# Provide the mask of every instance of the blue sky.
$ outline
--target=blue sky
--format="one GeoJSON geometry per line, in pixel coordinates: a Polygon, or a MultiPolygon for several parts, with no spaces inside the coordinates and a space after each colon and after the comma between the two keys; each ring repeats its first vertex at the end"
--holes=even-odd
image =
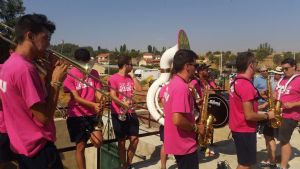
{"type": "Polygon", "coordinates": [[[184,29],[188,36],[190,43],[192,49],[198,53],[219,50],[225,51],[230,50],[235,52],[247,50],[249,48],[256,48],[260,43],[267,42],[271,44],[275,51],[291,51],[300,52],[300,1],[296,0],[80,0],[24,0],[24,5],[26,8],[26,13],[39,13],[46,14],[50,20],[54,21],[57,27],[56,31],[53,35],[51,43],[56,44],[60,43],[63,38],[65,42],[73,43],[83,46],[92,46],[95,50],[99,45],[103,48],[113,49],[125,43],[129,49],[139,49],[142,51],[147,51],[147,46],[152,45],[160,49],[164,46],[171,47],[176,44],[177,33],[179,29],[184,29]]]}

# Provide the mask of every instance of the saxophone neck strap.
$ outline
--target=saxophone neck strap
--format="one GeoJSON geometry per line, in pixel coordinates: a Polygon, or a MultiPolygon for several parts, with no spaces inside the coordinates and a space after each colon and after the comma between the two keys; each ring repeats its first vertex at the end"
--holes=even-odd
{"type": "Polygon", "coordinates": [[[288,86],[296,77],[300,76],[300,74],[293,74],[295,75],[291,76],[282,89],[282,87],[280,87],[280,84],[284,78],[283,76],[278,82],[277,85],[277,87],[276,87],[279,92],[278,93],[277,100],[280,100],[281,96],[281,94],[285,92],[288,86]]]}

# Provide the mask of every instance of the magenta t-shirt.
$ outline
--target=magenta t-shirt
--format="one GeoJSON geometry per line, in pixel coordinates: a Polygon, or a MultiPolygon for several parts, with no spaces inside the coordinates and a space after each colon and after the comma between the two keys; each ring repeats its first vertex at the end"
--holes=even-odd
{"type": "Polygon", "coordinates": [[[200,85],[196,79],[194,79],[189,83],[192,85],[193,85],[200,98],[204,97],[202,95],[202,90],[200,85]]]}
{"type": "MultiPolygon", "coordinates": [[[[6,133],[6,130],[4,122],[3,111],[1,99],[0,97],[0,133],[6,133]]],[[[0,87],[1,89],[3,84],[1,80],[0,82],[0,87]]],[[[1,73],[2,64],[0,64],[0,71],[1,73]]]]}
{"type": "MultiPolygon", "coordinates": [[[[289,83],[285,91],[281,93],[280,101],[283,103],[288,102],[299,102],[300,100],[300,77],[298,76],[289,83]]],[[[282,115],[283,117],[287,119],[300,120],[300,107],[298,106],[299,107],[294,107],[289,109],[283,108],[282,115]]],[[[285,85],[289,79],[287,78],[285,78],[280,82],[279,87],[276,87],[277,96],[279,91],[278,88],[284,88],[285,85]]]]}
{"type": "MultiPolygon", "coordinates": [[[[258,112],[258,102],[257,100],[259,95],[251,82],[245,79],[239,79],[235,81],[235,84],[232,84],[230,88],[230,107],[229,122],[229,126],[232,131],[237,132],[255,132],[256,130],[256,124],[258,124],[254,121],[248,121],[245,119],[245,115],[243,107],[243,102],[252,102],[254,112],[258,112]]],[[[239,75],[235,78],[240,78],[243,77],[239,75]]]]}
{"type": "MultiPolygon", "coordinates": [[[[109,78],[108,83],[111,88],[113,88],[110,90],[117,90],[116,94],[118,97],[122,102],[126,100],[128,98],[124,97],[126,96],[130,98],[134,97],[133,96],[134,90],[134,82],[131,76],[127,75],[123,76],[118,73],[116,73],[109,78]]],[[[113,101],[112,100],[112,104],[111,109],[112,113],[124,113],[126,112],[121,112],[120,106],[118,105],[113,101]]],[[[133,112],[132,110],[128,110],[128,113],[132,113],[133,112]]]]}
{"type": "MultiPolygon", "coordinates": [[[[68,73],[72,75],[67,75],[66,79],[64,81],[64,85],[65,91],[72,91],[76,90],[80,97],[86,100],[93,102],[95,102],[96,97],[95,96],[96,90],[94,89],[101,89],[102,86],[98,79],[100,78],[98,73],[97,71],[93,69],[90,73],[92,77],[85,78],[85,74],[84,74],[79,70],[77,68],[73,67],[68,73]],[[71,76],[74,76],[85,82],[85,83],[80,82],[80,81],[73,77],[71,76]],[[95,88],[90,87],[85,84],[89,84],[95,88]],[[91,78],[94,77],[96,78],[91,78]]],[[[74,98],[72,96],[71,98],[68,105],[69,107],[68,112],[68,116],[71,117],[89,116],[94,115],[96,114],[95,110],[86,106],[80,104],[80,103],[76,102],[74,98]]]]}
{"type": "Polygon", "coordinates": [[[5,125],[11,142],[11,149],[16,153],[31,157],[37,154],[44,146],[47,140],[52,142],[56,141],[54,119],[45,125],[39,122],[33,115],[30,109],[34,104],[41,102],[45,102],[46,92],[36,68],[32,63],[16,53],[13,53],[3,65],[0,74],[0,78],[2,82],[2,86],[0,92],[0,94],[2,101],[5,125]]]}
{"type": "Polygon", "coordinates": [[[164,95],[165,102],[164,109],[165,114],[164,139],[165,152],[168,154],[181,155],[189,154],[194,152],[197,150],[196,135],[194,132],[181,129],[175,126],[172,121],[172,117],[174,113],[180,113],[189,121],[193,124],[195,123],[194,115],[192,114],[194,107],[194,103],[192,94],[188,88],[188,84],[184,82],[185,81],[176,75],[170,80],[168,86],[168,90],[165,92],[168,93],[164,95]]]}

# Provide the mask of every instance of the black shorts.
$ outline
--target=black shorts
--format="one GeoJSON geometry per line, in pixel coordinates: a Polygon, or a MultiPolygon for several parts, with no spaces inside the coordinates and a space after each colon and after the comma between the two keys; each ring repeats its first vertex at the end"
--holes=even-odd
{"type": "Polygon", "coordinates": [[[232,137],[233,137],[236,148],[236,150],[238,162],[241,165],[250,166],[256,164],[256,149],[257,151],[256,142],[256,132],[251,133],[247,133],[233,132],[232,130],[232,137]]]}
{"type": "Polygon", "coordinates": [[[59,153],[55,145],[51,142],[47,142],[45,146],[33,157],[29,157],[20,154],[16,155],[17,160],[19,165],[19,169],[64,169],[59,153]]]}
{"type": "Polygon", "coordinates": [[[160,139],[163,143],[164,141],[164,126],[162,125],[160,125],[159,130],[160,135],[160,139]]]}
{"type": "Polygon", "coordinates": [[[94,125],[95,127],[98,123],[98,119],[96,115],[92,115],[94,116],[70,117],[68,117],[67,120],[67,127],[68,129],[71,142],[73,142],[77,143],[82,141],[86,142],[90,137],[90,133],[94,131],[94,125]]]}
{"type": "Polygon", "coordinates": [[[286,144],[284,143],[289,143],[290,140],[293,132],[296,127],[298,126],[298,121],[290,119],[287,119],[283,118],[282,123],[282,124],[279,129],[278,139],[280,142],[286,144]]]}
{"type": "Polygon", "coordinates": [[[14,159],[14,153],[11,151],[10,146],[10,141],[7,133],[0,133],[0,163],[5,162],[6,162],[10,161],[14,159]]]}
{"type": "Polygon", "coordinates": [[[199,169],[199,164],[197,150],[196,151],[190,154],[184,155],[174,155],[176,160],[177,166],[178,164],[178,169],[199,169]]]}
{"type": "Polygon", "coordinates": [[[139,123],[138,118],[136,113],[132,113],[128,114],[127,112],[126,116],[126,120],[124,121],[120,121],[118,118],[118,114],[114,113],[112,113],[112,122],[115,135],[117,140],[123,139],[129,136],[138,136],[139,132],[139,123]]]}
{"type": "Polygon", "coordinates": [[[263,128],[263,134],[270,137],[274,137],[277,138],[278,136],[278,128],[273,128],[269,126],[271,124],[267,123],[263,128]]]}

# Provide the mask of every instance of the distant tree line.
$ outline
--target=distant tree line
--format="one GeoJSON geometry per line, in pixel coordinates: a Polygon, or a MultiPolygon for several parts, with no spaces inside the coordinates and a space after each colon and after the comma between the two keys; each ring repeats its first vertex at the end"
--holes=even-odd
{"type": "MultiPolygon", "coordinates": [[[[130,49],[127,48],[126,44],[120,45],[120,47],[115,49],[111,51],[105,48],[98,46],[95,51],[92,46],[81,46],[71,43],[62,43],[55,45],[51,45],[51,48],[64,55],[72,57],[75,50],[80,47],[83,47],[89,50],[92,56],[102,53],[110,53],[110,63],[115,64],[118,57],[122,55],[126,55],[136,59],[140,60],[143,54],[140,50],[130,49]]],[[[18,18],[24,14],[25,10],[22,0],[0,0],[0,21],[6,24],[13,28],[18,18]]],[[[225,65],[229,63],[235,62],[236,55],[230,51],[209,51],[204,56],[200,56],[201,59],[208,58],[211,63],[218,65],[220,65],[220,56],[222,53],[222,65],[225,65]]],[[[255,49],[247,49],[254,53],[258,61],[262,61],[274,52],[273,49],[269,43],[262,43],[255,49]]],[[[297,62],[300,63],[300,53],[293,53],[289,51],[281,54],[274,54],[273,59],[274,64],[278,65],[285,58],[291,57],[296,59],[297,62]]],[[[0,39],[0,63],[2,63],[8,58],[10,45],[6,42],[0,39]]],[[[160,50],[156,47],[152,45],[147,45],[147,52],[152,53],[155,55],[161,55],[165,52],[167,48],[165,46],[160,50]]]]}

